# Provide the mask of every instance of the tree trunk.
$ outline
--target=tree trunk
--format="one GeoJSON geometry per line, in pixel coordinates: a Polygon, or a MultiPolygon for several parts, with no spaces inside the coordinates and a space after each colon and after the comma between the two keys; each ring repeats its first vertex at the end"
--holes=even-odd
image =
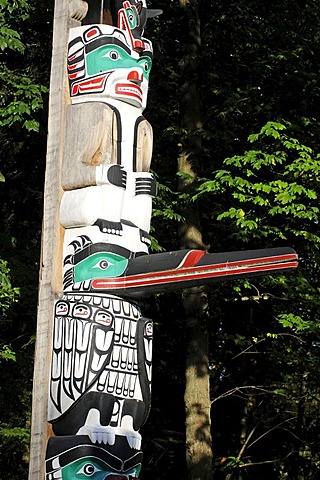
{"type": "MultiPolygon", "coordinates": [[[[212,478],[212,451],[211,447],[210,398],[208,359],[208,335],[206,321],[207,295],[200,286],[195,288],[186,289],[183,294],[183,303],[186,315],[187,341],[185,401],[186,423],[186,462],[189,480],[208,480],[212,478]]],[[[180,0],[180,5],[185,11],[188,21],[186,26],[187,36],[184,46],[184,53],[181,63],[182,77],[185,81],[182,89],[181,108],[183,115],[182,125],[187,133],[186,138],[182,140],[182,150],[178,160],[179,171],[188,175],[188,178],[181,178],[179,186],[179,191],[188,192],[192,187],[193,180],[196,176],[193,160],[198,160],[201,152],[201,139],[197,134],[197,129],[201,128],[201,109],[198,85],[198,78],[197,57],[201,43],[200,30],[200,23],[197,1],[180,0]]],[[[207,249],[202,240],[199,218],[199,213],[195,205],[188,204],[182,213],[186,220],[179,233],[181,248],[188,248],[207,249]]]]}
{"type": "Polygon", "coordinates": [[[183,297],[186,314],[187,336],[186,378],[185,397],[186,425],[186,457],[188,472],[188,478],[191,480],[208,480],[212,478],[212,456],[211,441],[210,418],[210,396],[209,381],[208,358],[208,334],[206,322],[205,312],[207,305],[207,295],[198,287],[184,291],[183,297]]]}

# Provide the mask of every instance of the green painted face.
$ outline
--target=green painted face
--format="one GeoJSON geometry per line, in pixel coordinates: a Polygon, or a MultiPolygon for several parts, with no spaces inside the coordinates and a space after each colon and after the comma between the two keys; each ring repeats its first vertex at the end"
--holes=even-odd
{"type": "Polygon", "coordinates": [[[150,57],[146,56],[135,58],[129,55],[124,49],[117,45],[104,45],[94,50],[86,55],[87,72],[89,76],[104,72],[113,71],[117,69],[126,69],[139,68],[143,70],[144,77],[148,80],[150,75],[152,61],[150,57]]]}
{"type": "Polygon", "coordinates": [[[129,476],[130,474],[133,478],[137,478],[141,467],[136,467],[126,472],[119,472],[113,469],[103,461],[97,458],[93,457],[86,457],[77,460],[62,468],[62,480],[101,480],[108,479],[108,475],[116,475],[116,474],[129,476]]]}
{"type": "Polygon", "coordinates": [[[114,253],[102,252],[98,252],[93,254],[76,264],[74,268],[74,281],[77,282],[98,278],[112,278],[120,276],[123,274],[128,264],[128,259],[114,253]]]}

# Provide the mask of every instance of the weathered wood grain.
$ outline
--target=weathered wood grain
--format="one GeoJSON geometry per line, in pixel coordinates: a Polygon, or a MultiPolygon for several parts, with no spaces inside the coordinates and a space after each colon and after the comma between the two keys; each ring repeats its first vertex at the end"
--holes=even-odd
{"type": "Polygon", "coordinates": [[[45,456],[46,444],[49,433],[49,427],[47,421],[47,407],[51,336],[54,298],[59,292],[60,286],[56,279],[62,276],[55,273],[60,269],[59,263],[61,246],[61,230],[59,226],[60,170],[62,151],[61,140],[63,136],[66,102],[68,92],[65,71],[69,23],[68,0],[56,0],[55,5],[51,79],[50,90],[47,153],[45,183],[41,262],[39,282],[39,291],[34,374],[30,455],[29,480],[43,480],[45,476],[45,456]]]}

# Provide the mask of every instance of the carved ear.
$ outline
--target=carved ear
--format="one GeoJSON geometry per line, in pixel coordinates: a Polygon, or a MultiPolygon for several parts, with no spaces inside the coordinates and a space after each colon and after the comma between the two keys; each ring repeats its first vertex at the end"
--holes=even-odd
{"type": "Polygon", "coordinates": [[[86,1],[82,0],[69,0],[69,9],[70,17],[78,21],[82,21],[85,17],[87,13],[88,9],[88,4],[86,1]]]}

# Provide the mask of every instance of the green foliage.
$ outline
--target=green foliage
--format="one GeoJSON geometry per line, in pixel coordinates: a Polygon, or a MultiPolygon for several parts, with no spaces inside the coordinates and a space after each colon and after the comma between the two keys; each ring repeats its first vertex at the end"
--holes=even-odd
{"type": "Polygon", "coordinates": [[[51,49],[52,2],[43,1],[31,2],[27,0],[0,0],[0,132],[1,150],[0,154],[1,172],[0,204],[1,208],[0,257],[0,407],[1,414],[0,429],[0,460],[1,476],[13,480],[27,478],[34,348],[34,338],[36,318],[42,208],[42,195],[45,163],[47,114],[44,109],[47,99],[51,49]]]}
{"type": "Polygon", "coordinates": [[[4,345],[0,350],[0,362],[1,360],[1,359],[8,360],[16,361],[16,355],[14,351],[12,351],[11,347],[8,345],[4,345]]]}
{"type": "Polygon", "coordinates": [[[249,135],[249,142],[258,147],[247,151],[242,155],[238,155],[228,158],[224,162],[224,169],[215,171],[213,180],[204,180],[198,187],[198,191],[193,197],[194,202],[203,195],[212,194],[224,195],[231,199],[233,205],[216,216],[218,221],[227,221],[235,236],[239,239],[246,242],[251,241],[256,238],[268,238],[286,240],[301,236],[305,241],[314,244],[319,244],[320,238],[315,231],[314,227],[319,219],[319,205],[318,195],[319,189],[320,155],[314,153],[312,149],[300,143],[298,139],[293,138],[285,133],[287,127],[283,123],[275,122],[268,122],[258,133],[249,135]]]}
{"type": "Polygon", "coordinates": [[[28,131],[39,131],[39,122],[34,115],[43,109],[43,94],[47,92],[47,87],[42,84],[37,82],[36,71],[28,62],[28,55],[25,54],[30,47],[24,40],[17,29],[17,20],[23,23],[28,21],[31,14],[35,14],[35,6],[24,0],[9,1],[1,0],[0,7],[0,49],[7,55],[2,55],[0,62],[0,126],[10,126],[17,123],[28,131]],[[11,52],[12,57],[5,53],[11,52]]]}
{"type": "Polygon", "coordinates": [[[277,316],[279,322],[283,327],[288,328],[292,331],[302,332],[305,331],[311,331],[315,328],[319,330],[320,326],[320,324],[316,325],[315,325],[310,321],[305,320],[299,316],[292,313],[287,313],[289,314],[282,313],[277,316]]]}
{"type": "Polygon", "coordinates": [[[26,0],[16,0],[12,1],[4,0],[0,0],[0,50],[4,50],[8,49],[22,53],[24,52],[25,46],[21,39],[20,33],[11,27],[10,22],[11,16],[17,15],[23,20],[27,19],[30,8],[26,0]]]}
{"type": "Polygon", "coordinates": [[[0,84],[6,85],[2,90],[6,97],[6,103],[0,107],[0,126],[10,126],[18,122],[24,128],[29,131],[39,132],[39,122],[33,117],[38,111],[43,109],[43,94],[47,92],[47,87],[34,83],[34,80],[28,76],[21,74],[17,75],[4,66],[2,66],[0,76],[0,84]]]}
{"type": "Polygon", "coordinates": [[[162,231],[162,237],[165,230],[167,231],[167,238],[160,244],[158,239],[151,235],[151,252],[160,252],[168,249],[170,244],[173,240],[173,235],[176,229],[176,225],[183,222],[184,218],[179,211],[179,194],[175,192],[168,186],[158,182],[158,191],[157,196],[153,202],[152,217],[151,233],[162,231]],[[157,225],[162,225],[162,228],[157,228],[157,225]]]}
{"type": "Polygon", "coordinates": [[[14,428],[10,428],[10,426],[5,424],[2,424],[0,428],[0,436],[6,439],[7,440],[13,440],[16,442],[23,443],[26,447],[29,445],[30,439],[30,434],[29,429],[25,428],[18,427],[14,428]]]}
{"type": "Polygon", "coordinates": [[[8,310],[14,302],[17,302],[20,294],[20,289],[17,287],[12,287],[10,276],[10,270],[8,266],[8,262],[0,258],[0,315],[6,315],[8,310]]]}

